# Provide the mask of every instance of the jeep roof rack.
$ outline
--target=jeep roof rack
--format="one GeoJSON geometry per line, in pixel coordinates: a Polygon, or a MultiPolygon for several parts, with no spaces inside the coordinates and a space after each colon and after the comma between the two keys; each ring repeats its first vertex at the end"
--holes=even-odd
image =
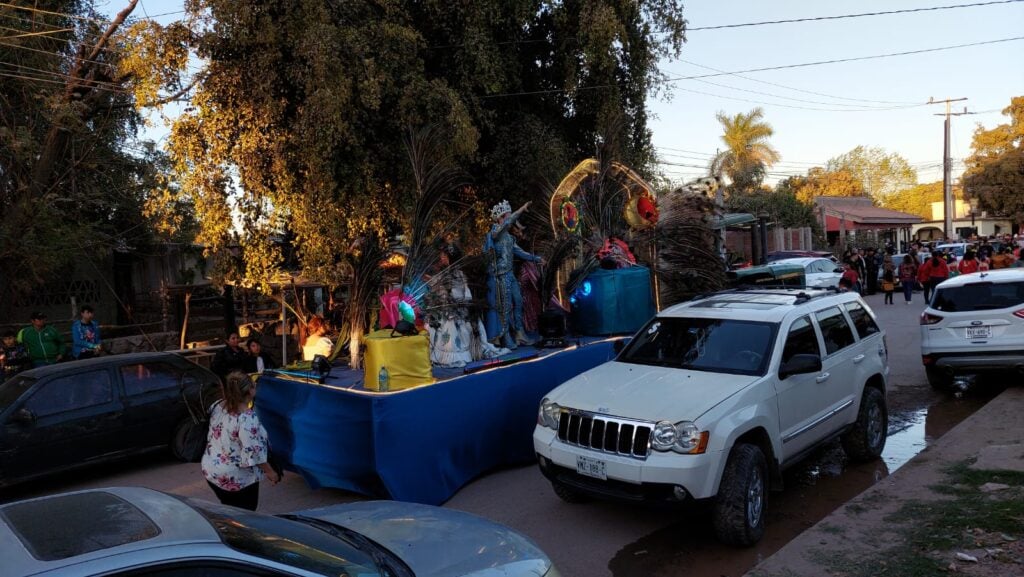
{"type": "Polygon", "coordinates": [[[797,290],[802,291],[792,295],[795,299],[793,304],[802,304],[814,299],[833,294],[838,294],[838,290],[832,287],[816,287],[804,285],[776,285],[762,284],[760,285],[742,285],[719,291],[698,294],[690,300],[692,301],[702,300],[712,296],[731,293],[746,294],[756,294],[773,295],[778,296],[779,292],[771,292],[768,290],[759,290],[757,289],[792,290],[797,290]],[[823,291],[818,294],[808,294],[805,290],[823,291]]]}

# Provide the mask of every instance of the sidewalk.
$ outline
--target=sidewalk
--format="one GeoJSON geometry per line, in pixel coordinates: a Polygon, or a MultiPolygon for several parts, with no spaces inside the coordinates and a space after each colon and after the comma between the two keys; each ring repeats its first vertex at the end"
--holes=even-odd
{"type": "Polygon", "coordinates": [[[962,573],[966,575],[999,577],[1024,576],[1024,389],[1019,384],[1006,390],[895,472],[826,517],[747,573],[751,577],[815,577],[838,575],[853,577],[880,575],[936,575],[962,573]],[[980,469],[1015,471],[998,475],[976,472],[980,469]],[[975,563],[962,555],[978,559],[975,563]]]}

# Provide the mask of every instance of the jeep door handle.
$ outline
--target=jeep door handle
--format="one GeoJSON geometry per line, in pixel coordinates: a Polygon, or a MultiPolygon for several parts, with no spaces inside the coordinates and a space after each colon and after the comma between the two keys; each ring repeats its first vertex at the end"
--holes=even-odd
{"type": "Polygon", "coordinates": [[[853,358],[853,362],[856,364],[861,362],[865,359],[865,355],[863,354],[859,354],[861,355],[858,355],[853,358]]]}
{"type": "Polygon", "coordinates": [[[823,373],[815,379],[817,383],[821,383],[824,382],[830,378],[830,373],[825,372],[827,373],[823,373]]]}

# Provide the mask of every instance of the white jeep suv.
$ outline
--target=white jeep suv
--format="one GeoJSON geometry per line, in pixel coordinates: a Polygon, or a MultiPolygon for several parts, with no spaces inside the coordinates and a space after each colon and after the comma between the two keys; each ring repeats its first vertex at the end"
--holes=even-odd
{"type": "Polygon", "coordinates": [[[711,501],[715,532],[723,542],[750,545],[762,537],[767,489],[781,489],[781,471],[823,443],[840,436],[849,456],[860,461],[877,458],[884,448],[888,421],[885,391],[888,372],[886,344],[872,312],[857,294],[820,289],[758,289],[717,292],[663,310],[641,329],[615,359],[559,385],[541,402],[534,437],[540,468],[562,500],[576,502],[591,496],[640,501],[711,501]]]}
{"type": "Polygon", "coordinates": [[[949,387],[957,376],[969,376],[983,373],[1014,372],[1019,376],[1024,374],[1024,269],[1012,268],[957,276],[939,284],[931,301],[921,316],[921,352],[928,379],[932,386],[940,389],[949,387]]]}

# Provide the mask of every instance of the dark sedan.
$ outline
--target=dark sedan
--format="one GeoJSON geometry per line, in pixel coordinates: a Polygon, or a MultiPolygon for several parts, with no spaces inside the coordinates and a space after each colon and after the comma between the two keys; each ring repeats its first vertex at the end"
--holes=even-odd
{"type": "Polygon", "coordinates": [[[0,487],[36,477],[94,463],[112,460],[169,446],[176,457],[185,461],[199,461],[205,448],[207,407],[216,397],[219,381],[213,373],[173,353],[135,353],[57,364],[22,372],[0,386],[0,487]]]}

